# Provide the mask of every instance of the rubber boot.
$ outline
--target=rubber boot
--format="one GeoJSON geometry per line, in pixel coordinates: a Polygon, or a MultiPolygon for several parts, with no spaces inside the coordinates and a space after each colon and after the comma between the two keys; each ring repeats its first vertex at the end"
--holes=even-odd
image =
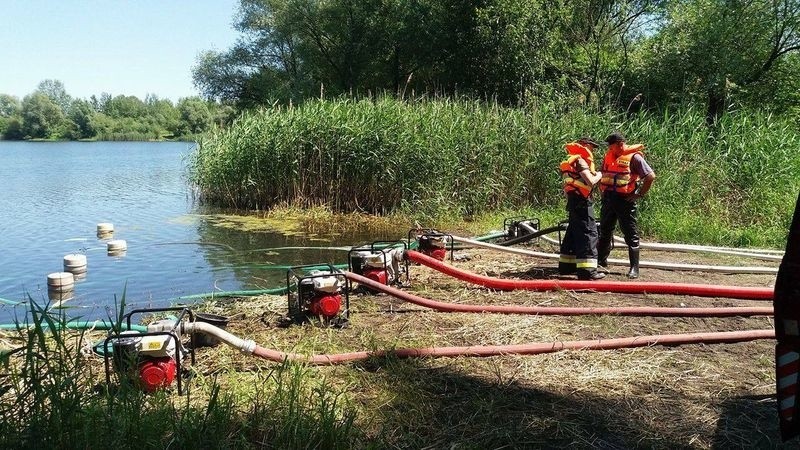
{"type": "Polygon", "coordinates": [[[608,272],[608,262],[607,262],[610,252],[612,248],[610,241],[607,245],[602,243],[598,244],[598,269],[604,272],[608,272]]]}
{"type": "Polygon", "coordinates": [[[639,277],[639,269],[640,251],[640,247],[630,247],[628,253],[629,253],[630,269],[628,273],[628,278],[634,279],[639,277]]]}
{"type": "Polygon", "coordinates": [[[577,269],[577,278],[580,280],[598,280],[603,278],[607,275],[595,269],[577,269]]]}

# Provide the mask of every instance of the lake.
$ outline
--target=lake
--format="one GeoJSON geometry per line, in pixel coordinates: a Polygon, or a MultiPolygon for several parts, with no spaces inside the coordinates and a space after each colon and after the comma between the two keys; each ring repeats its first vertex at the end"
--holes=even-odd
{"type": "MultiPolygon", "coordinates": [[[[86,255],[88,267],[85,279],[76,281],[73,297],[62,303],[69,317],[107,318],[125,291],[127,303],[138,307],[167,306],[175,297],[214,292],[273,288],[285,285],[285,269],[274,270],[268,265],[291,265],[346,261],[346,252],[322,248],[269,251],[264,249],[292,246],[338,246],[367,241],[363,236],[329,236],[330,242],[320,242],[307,236],[288,236],[275,232],[247,232],[235,227],[220,225],[219,216],[224,211],[197,204],[186,178],[186,158],[195,149],[192,143],[100,142],[0,142],[0,178],[4,187],[0,202],[0,298],[7,302],[31,299],[42,304],[62,298],[48,296],[47,274],[63,271],[63,256],[75,253],[86,255]],[[125,256],[108,256],[106,239],[97,238],[97,223],[111,222],[115,230],[113,238],[127,241],[125,256]]],[[[0,323],[6,323],[25,312],[25,306],[2,305],[0,309],[0,323]]]]}

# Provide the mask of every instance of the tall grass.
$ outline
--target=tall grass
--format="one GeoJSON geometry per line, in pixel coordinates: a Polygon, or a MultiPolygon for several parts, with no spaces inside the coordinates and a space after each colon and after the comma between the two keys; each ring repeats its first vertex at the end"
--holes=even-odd
{"type": "Polygon", "coordinates": [[[759,113],[733,113],[726,115],[716,129],[708,129],[701,110],[686,108],[657,115],[642,114],[626,121],[615,115],[574,110],[565,111],[543,101],[518,110],[467,100],[426,100],[403,102],[387,98],[363,100],[344,99],[308,102],[298,107],[265,109],[243,115],[229,128],[203,138],[191,163],[191,176],[207,202],[236,208],[266,209],[280,203],[299,207],[324,204],[337,211],[399,212],[425,218],[474,215],[502,209],[554,210],[563,204],[557,167],[564,154],[562,144],[587,133],[599,139],[619,128],[633,141],[648,144],[647,156],[659,176],[651,196],[642,205],[641,221],[645,234],[663,239],[696,242],[775,245],[782,243],[799,186],[800,164],[794,154],[800,146],[800,136],[786,120],[759,113]]]}
{"type": "Polygon", "coordinates": [[[30,320],[17,336],[4,336],[20,343],[18,347],[0,354],[3,370],[0,374],[0,447],[9,449],[74,448],[98,449],[119,448],[324,448],[339,449],[353,448],[359,437],[354,427],[355,409],[344,403],[342,395],[311,369],[291,364],[273,366],[223,390],[214,378],[195,373],[187,396],[178,396],[171,392],[147,394],[127,383],[106,387],[102,359],[88,354],[88,337],[85,332],[65,329],[63,320],[34,305],[30,320]]]}

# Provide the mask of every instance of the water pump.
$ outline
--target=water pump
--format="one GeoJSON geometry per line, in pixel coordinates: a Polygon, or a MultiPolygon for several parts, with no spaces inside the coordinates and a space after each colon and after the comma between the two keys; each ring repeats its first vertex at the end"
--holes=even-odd
{"type": "MultiPolygon", "coordinates": [[[[402,285],[401,277],[404,272],[407,282],[409,278],[408,263],[403,256],[407,247],[404,241],[376,241],[372,243],[354,247],[348,252],[348,265],[349,271],[363,276],[384,285],[402,285]]],[[[370,289],[365,289],[369,292],[375,292],[370,289]]]]}
{"type": "Polygon", "coordinates": [[[524,216],[515,216],[504,219],[503,227],[508,240],[528,235],[540,229],[540,220],[537,218],[528,218],[524,216]]]}
{"type": "Polygon", "coordinates": [[[288,307],[288,319],[292,322],[301,322],[316,318],[323,324],[335,326],[340,326],[347,323],[349,316],[349,290],[348,281],[343,273],[330,265],[325,269],[319,270],[320,265],[314,266],[298,266],[292,267],[287,271],[288,307]],[[291,288],[296,285],[296,289],[291,288]]]}
{"type": "Polygon", "coordinates": [[[453,237],[449,234],[439,232],[434,229],[410,229],[408,236],[409,247],[412,240],[417,240],[418,244],[418,250],[422,253],[433,258],[443,261],[447,254],[447,248],[450,247],[450,259],[453,260],[453,237]]]}
{"type": "MultiPolygon", "coordinates": [[[[120,379],[127,379],[144,391],[151,392],[169,387],[177,380],[178,393],[182,393],[181,378],[181,366],[186,356],[191,354],[191,362],[195,362],[194,345],[187,349],[184,344],[179,325],[185,317],[194,322],[194,314],[187,308],[171,308],[139,309],[131,311],[122,318],[131,329],[131,315],[144,313],[179,312],[177,318],[156,321],[148,324],[148,331],[143,333],[136,331],[111,332],[102,344],[102,353],[104,357],[107,385],[111,383],[111,366],[120,379]]],[[[194,333],[185,339],[194,343],[194,333]]]]}

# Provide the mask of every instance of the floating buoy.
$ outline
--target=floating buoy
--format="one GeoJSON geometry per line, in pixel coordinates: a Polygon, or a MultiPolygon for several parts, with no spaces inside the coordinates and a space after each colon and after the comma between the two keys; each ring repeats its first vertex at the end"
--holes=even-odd
{"type": "Polygon", "coordinates": [[[66,291],[74,289],[74,277],[72,273],[68,272],[56,272],[48,275],[47,278],[48,290],[57,291],[66,291]]]}
{"type": "Polygon", "coordinates": [[[97,223],[97,239],[110,239],[113,235],[114,231],[114,227],[112,223],[97,223]]]}
{"type": "Polygon", "coordinates": [[[97,232],[98,234],[105,233],[113,233],[114,229],[114,227],[112,223],[98,223],[97,226],[97,232]]]}
{"type": "Polygon", "coordinates": [[[62,306],[64,302],[73,298],[74,298],[74,290],[71,288],[67,290],[60,290],[48,289],[48,299],[54,302],[50,306],[54,308],[57,308],[62,306]]]}
{"type": "Polygon", "coordinates": [[[118,252],[127,250],[127,244],[125,240],[112,240],[107,243],[107,249],[109,253],[114,252],[118,252]]]}
{"type": "Polygon", "coordinates": [[[85,255],[81,254],[68,254],[63,257],[63,262],[64,272],[69,272],[74,275],[83,274],[87,271],[87,259],[85,255]]]}

